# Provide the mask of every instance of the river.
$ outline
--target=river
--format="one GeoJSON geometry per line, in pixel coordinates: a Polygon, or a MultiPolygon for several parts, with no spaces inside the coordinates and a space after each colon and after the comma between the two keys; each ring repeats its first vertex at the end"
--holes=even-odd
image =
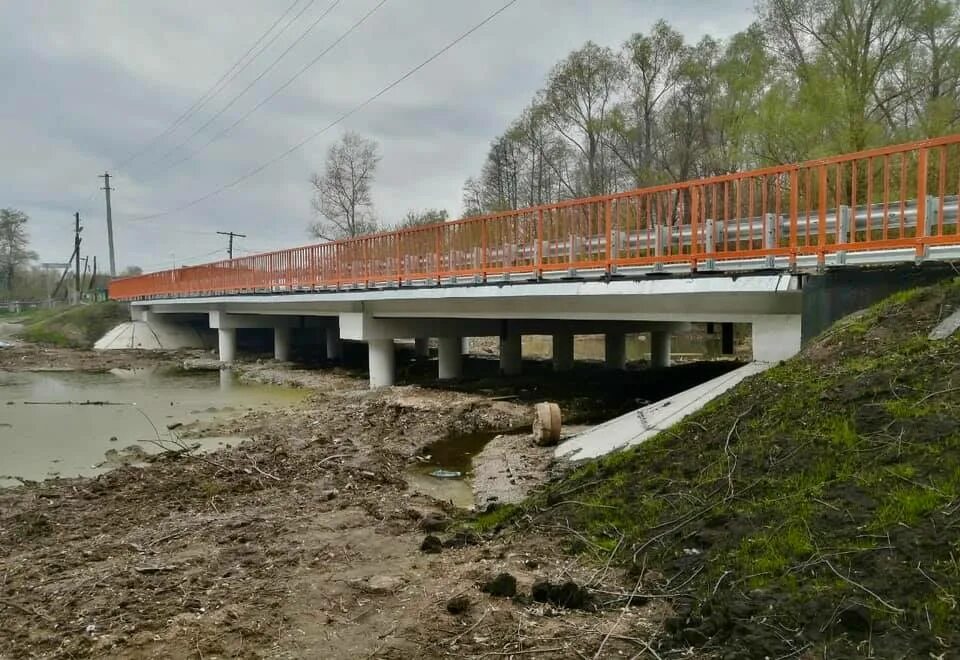
{"type": "MultiPolygon", "coordinates": [[[[0,372],[0,487],[19,483],[10,476],[33,480],[59,476],[65,477],[94,475],[124,462],[134,461],[143,452],[157,452],[157,434],[166,442],[172,436],[168,426],[201,422],[242,413],[247,410],[286,406],[302,401],[307,395],[306,391],[281,387],[242,383],[230,371],[212,372],[188,371],[167,367],[101,372],[0,372]]],[[[206,448],[241,441],[245,438],[206,438],[200,443],[206,448]]]]}

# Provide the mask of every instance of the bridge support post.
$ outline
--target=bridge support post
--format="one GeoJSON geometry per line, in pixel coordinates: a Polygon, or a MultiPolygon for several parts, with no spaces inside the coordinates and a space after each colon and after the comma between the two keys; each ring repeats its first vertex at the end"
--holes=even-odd
{"type": "Polygon", "coordinates": [[[733,323],[721,323],[721,353],[724,355],[733,355],[735,351],[734,340],[734,328],[733,323]]]}
{"type": "Polygon", "coordinates": [[[667,331],[653,331],[651,334],[651,366],[654,368],[666,368],[671,366],[671,334],[667,331]]]}
{"type": "Polygon", "coordinates": [[[462,377],[462,338],[458,337],[440,337],[438,340],[438,355],[439,361],[438,376],[440,380],[448,380],[462,377]]]}
{"type": "Polygon", "coordinates": [[[330,327],[326,329],[326,359],[332,361],[336,361],[340,359],[342,355],[340,336],[338,327],[330,327]]]}
{"type": "Polygon", "coordinates": [[[425,358],[429,357],[429,338],[415,338],[414,343],[414,349],[416,357],[425,358]]]}
{"type": "Polygon", "coordinates": [[[219,361],[222,363],[228,363],[234,361],[236,353],[236,328],[218,328],[218,347],[219,361]]]}
{"type": "Polygon", "coordinates": [[[559,372],[569,371],[573,369],[574,363],[574,335],[570,333],[562,332],[552,334],[552,359],[554,371],[559,372]]]}
{"type": "Polygon", "coordinates": [[[620,332],[609,332],[605,334],[605,368],[609,370],[623,370],[626,366],[626,337],[624,333],[620,332]]]}
{"type": "Polygon", "coordinates": [[[521,335],[518,333],[507,333],[500,336],[500,370],[503,375],[511,376],[515,376],[520,374],[522,370],[522,352],[521,335]]]}
{"type": "Polygon", "coordinates": [[[395,381],[395,356],[394,343],[392,339],[372,339],[368,342],[369,370],[369,381],[370,389],[374,389],[392,386],[395,381]]]}
{"type": "Polygon", "coordinates": [[[291,329],[288,327],[274,327],[274,359],[283,362],[289,361],[290,357],[291,339],[291,329]]]}

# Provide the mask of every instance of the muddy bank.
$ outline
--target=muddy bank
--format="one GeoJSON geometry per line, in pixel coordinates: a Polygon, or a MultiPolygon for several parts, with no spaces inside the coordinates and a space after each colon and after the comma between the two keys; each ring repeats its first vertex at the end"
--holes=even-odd
{"type": "Polygon", "coordinates": [[[179,365],[185,360],[211,356],[208,351],[143,351],[133,350],[111,351],[101,351],[43,346],[12,339],[12,345],[0,349],[0,370],[13,371],[102,371],[164,365],[179,365]]]}
{"type": "MultiPolygon", "coordinates": [[[[533,418],[528,404],[490,399],[487,395],[409,386],[370,393],[365,380],[343,371],[284,369],[265,363],[239,366],[243,379],[296,384],[314,391],[306,403],[282,409],[250,411],[228,420],[177,427],[168,438],[168,453],[88,479],[50,480],[0,492],[0,606],[5,625],[0,630],[0,657],[108,657],[466,657],[523,652],[545,658],[592,657],[602,643],[605,653],[632,655],[641,649],[666,613],[661,605],[620,609],[630,588],[619,571],[604,567],[604,562],[563,556],[550,528],[522,536],[487,537],[490,529],[458,534],[458,513],[442,503],[411,491],[403,475],[417,451],[450,433],[513,428],[533,418]],[[532,599],[535,582],[592,584],[599,596],[597,611],[568,610],[532,599]],[[186,451],[193,436],[250,436],[251,442],[201,455],[186,451]],[[505,571],[517,579],[517,597],[504,598],[481,592],[481,584],[505,571]],[[441,553],[427,555],[420,550],[427,533],[441,539],[441,553]]],[[[178,361],[194,356],[70,351],[17,347],[20,367],[106,368],[178,361]]]]}

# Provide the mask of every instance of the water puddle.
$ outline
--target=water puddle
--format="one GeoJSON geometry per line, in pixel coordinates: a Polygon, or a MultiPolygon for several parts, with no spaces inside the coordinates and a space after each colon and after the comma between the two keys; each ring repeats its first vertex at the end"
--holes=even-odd
{"type": "Polygon", "coordinates": [[[443,501],[450,501],[456,506],[463,508],[474,507],[474,498],[472,485],[473,459],[495,437],[508,431],[484,431],[465,434],[452,435],[424,448],[414,465],[408,468],[405,476],[411,488],[443,501]]]}
{"type": "MultiPolygon", "coordinates": [[[[4,474],[35,480],[58,476],[93,475],[119,465],[141,464],[145,454],[160,451],[154,442],[158,434],[165,440],[170,437],[169,427],[231,416],[253,409],[266,409],[297,403],[307,397],[308,392],[280,387],[241,383],[230,371],[198,372],[167,368],[146,368],[102,373],[80,372],[0,372],[0,487],[18,484],[4,474]]],[[[244,438],[205,438],[188,442],[199,442],[204,450],[241,442],[244,438]]]]}

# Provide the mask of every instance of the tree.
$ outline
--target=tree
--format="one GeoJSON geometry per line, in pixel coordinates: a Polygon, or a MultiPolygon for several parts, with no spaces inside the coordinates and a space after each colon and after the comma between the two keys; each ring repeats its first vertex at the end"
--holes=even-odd
{"type": "Polygon", "coordinates": [[[408,228],[433,225],[445,222],[448,218],[448,212],[444,209],[426,209],[422,211],[409,210],[399,224],[399,228],[408,228]]]}
{"type": "Polygon", "coordinates": [[[13,292],[17,270],[27,265],[36,258],[36,254],[28,249],[28,240],[26,225],[29,219],[27,215],[21,211],[9,208],[0,209],[0,274],[3,278],[4,289],[9,292],[13,292]]]}
{"type": "Polygon", "coordinates": [[[140,266],[132,265],[124,269],[117,277],[131,277],[141,275],[143,274],[143,270],[140,266]]]}
{"type": "Polygon", "coordinates": [[[341,139],[328,150],[323,175],[314,173],[310,181],[314,187],[312,206],[319,218],[310,228],[310,232],[316,237],[326,240],[335,240],[367,234],[376,230],[377,224],[373,211],[373,203],[371,187],[376,168],[381,158],[377,142],[348,130],[341,139]]]}

